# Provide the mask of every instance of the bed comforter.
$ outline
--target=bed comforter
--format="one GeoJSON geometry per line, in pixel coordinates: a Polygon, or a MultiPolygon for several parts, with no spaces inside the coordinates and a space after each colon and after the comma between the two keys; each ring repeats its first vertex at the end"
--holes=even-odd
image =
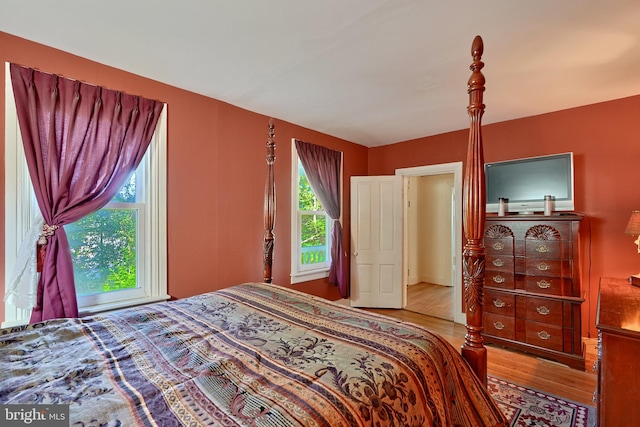
{"type": "Polygon", "coordinates": [[[327,426],[492,426],[505,422],[501,413],[456,349],[440,337],[419,326],[331,302],[280,286],[258,283],[247,283],[207,294],[85,318],[55,320],[22,327],[3,329],[0,334],[0,403],[70,404],[70,426],[327,426]]]}

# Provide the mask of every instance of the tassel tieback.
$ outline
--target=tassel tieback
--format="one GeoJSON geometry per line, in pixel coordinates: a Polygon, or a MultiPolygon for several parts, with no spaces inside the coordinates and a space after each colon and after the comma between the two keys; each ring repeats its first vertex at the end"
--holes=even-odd
{"type": "Polygon", "coordinates": [[[37,243],[39,245],[46,245],[48,242],[48,238],[52,236],[59,227],[60,226],[54,225],[43,224],[42,228],[42,232],[39,237],[37,243]]]}
{"type": "Polygon", "coordinates": [[[52,236],[59,227],[60,226],[54,225],[43,224],[42,228],[42,232],[39,237],[37,241],[36,250],[36,269],[38,273],[42,272],[45,257],[46,253],[46,246],[48,242],[48,238],[52,236]]]}

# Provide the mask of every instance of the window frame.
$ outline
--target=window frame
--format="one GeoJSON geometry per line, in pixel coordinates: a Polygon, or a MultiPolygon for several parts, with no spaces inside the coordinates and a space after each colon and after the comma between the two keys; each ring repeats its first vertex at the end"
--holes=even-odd
{"type": "MultiPolygon", "coordinates": [[[[155,302],[168,300],[167,287],[167,224],[166,205],[167,181],[166,177],[167,113],[167,106],[165,103],[157,127],[144,159],[145,206],[142,221],[139,226],[142,236],[138,236],[139,249],[143,251],[138,270],[138,288],[101,294],[99,298],[78,297],[78,305],[80,316],[155,302]]],[[[34,223],[39,211],[32,188],[20,135],[9,68],[10,64],[5,62],[5,285],[9,282],[20,244],[34,223]]],[[[7,327],[25,324],[29,321],[31,310],[21,309],[5,301],[5,320],[1,327],[7,327]]]]}
{"type": "Polygon", "coordinates": [[[296,139],[292,137],[291,144],[292,155],[291,204],[291,284],[299,283],[328,277],[331,260],[331,231],[333,220],[325,211],[301,211],[298,209],[299,205],[299,196],[298,185],[299,181],[298,166],[299,159],[295,143],[296,139]],[[326,229],[327,252],[326,260],[321,267],[312,268],[303,268],[300,263],[301,255],[301,248],[298,244],[299,238],[301,234],[301,216],[303,212],[306,214],[317,212],[318,213],[322,212],[326,219],[327,231],[326,229]]]}

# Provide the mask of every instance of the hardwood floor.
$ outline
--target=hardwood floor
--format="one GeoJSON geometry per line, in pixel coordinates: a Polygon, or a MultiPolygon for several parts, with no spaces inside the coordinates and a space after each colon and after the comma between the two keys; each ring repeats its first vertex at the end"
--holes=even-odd
{"type": "MultiPolygon", "coordinates": [[[[597,382],[597,376],[592,370],[596,356],[595,339],[585,339],[586,345],[586,371],[577,370],[555,362],[496,346],[491,345],[487,346],[488,358],[488,374],[502,379],[533,388],[558,396],[588,405],[594,406],[593,397],[597,382]]],[[[430,330],[440,335],[459,349],[463,343],[467,328],[460,324],[407,310],[385,309],[365,309],[392,317],[426,326],[430,330]]]]}
{"type": "Polygon", "coordinates": [[[454,317],[453,297],[454,293],[452,286],[446,286],[423,282],[407,286],[407,305],[405,309],[438,318],[453,321],[454,317]]]}

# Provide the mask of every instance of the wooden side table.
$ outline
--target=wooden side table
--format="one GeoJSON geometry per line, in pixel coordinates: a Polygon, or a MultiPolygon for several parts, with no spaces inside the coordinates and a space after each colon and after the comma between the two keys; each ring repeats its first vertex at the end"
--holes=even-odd
{"type": "Polygon", "coordinates": [[[601,278],[600,283],[596,323],[598,331],[598,384],[597,397],[598,425],[608,427],[627,426],[640,420],[640,288],[631,285],[627,279],[609,278],[601,278]]]}

